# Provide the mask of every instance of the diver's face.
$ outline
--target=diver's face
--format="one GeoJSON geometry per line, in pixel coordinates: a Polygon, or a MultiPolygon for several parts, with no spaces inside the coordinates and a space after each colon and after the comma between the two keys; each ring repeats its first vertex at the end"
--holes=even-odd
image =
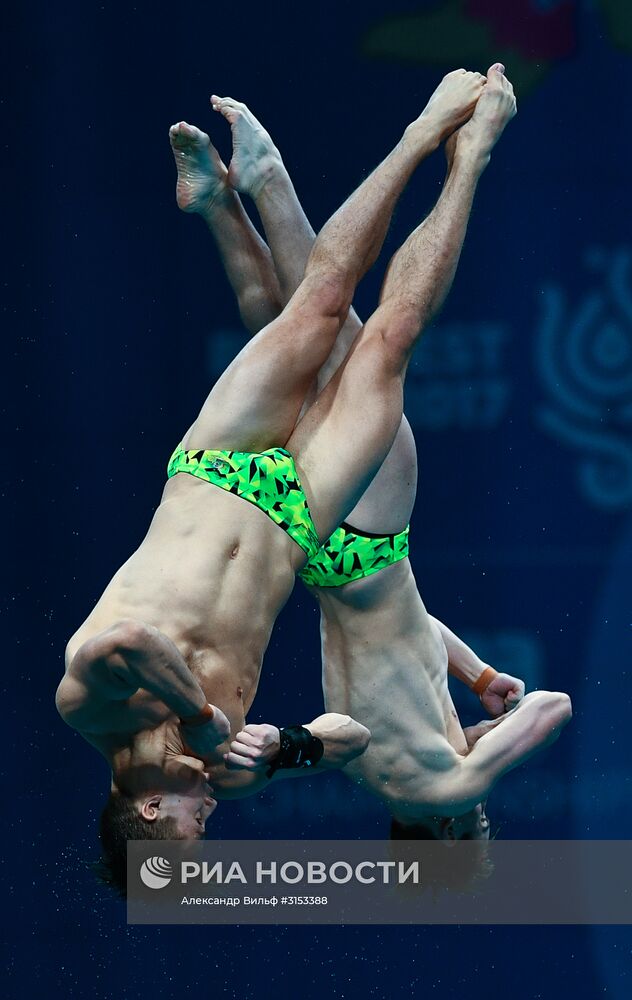
{"type": "Polygon", "coordinates": [[[176,820],[179,836],[185,839],[201,839],[204,835],[205,824],[218,805],[212,794],[213,790],[208,783],[208,772],[204,771],[201,762],[191,758],[181,758],[177,760],[172,760],[163,774],[163,788],[149,797],[141,806],[141,813],[148,820],[159,818],[172,818],[176,820]]]}
{"type": "Polygon", "coordinates": [[[442,829],[442,839],[449,840],[465,839],[470,840],[489,840],[490,830],[490,824],[485,812],[485,803],[481,803],[464,815],[448,819],[442,829]]]}
{"type": "Polygon", "coordinates": [[[205,824],[217,806],[217,802],[212,796],[212,790],[204,778],[199,786],[184,793],[169,792],[162,796],[160,807],[160,817],[171,817],[176,820],[179,836],[186,839],[202,839],[205,831],[205,824]]]}

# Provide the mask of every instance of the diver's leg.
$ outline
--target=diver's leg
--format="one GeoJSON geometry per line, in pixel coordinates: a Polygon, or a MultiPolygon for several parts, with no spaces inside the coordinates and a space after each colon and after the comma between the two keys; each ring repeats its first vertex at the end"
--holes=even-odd
{"type": "MultiPolygon", "coordinates": [[[[278,312],[285,306],[302,281],[316,235],[304,211],[280,153],[269,134],[245,104],[227,98],[213,106],[230,123],[233,140],[233,151],[227,178],[232,190],[253,199],[262,222],[275,274],[275,281],[265,280],[262,273],[259,288],[254,281],[248,289],[247,301],[253,306],[248,312],[249,328],[254,333],[269,321],[269,314],[280,297],[278,312]],[[276,285],[276,297],[269,290],[276,285]]],[[[343,361],[362,324],[352,307],[329,356],[320,370],[305,401],[310,403],[343,361]]],[[[227,273],[239,302],[242,298],[242,269],[232,266],[227,273]]],[[[221,215],[217,213],[207,220],[212,231],[223,224],[221,215]]]]}
{"type": "Polygon", "coordinates": [[[479,74],[458,73],[447,76],[422,115],[406,129],[402,140],[326,224],[314,245],[303,280],[282,314],[264,329],[242,351],[217,382],[185,440],[186,448],[230,448],[240,450],[259,450],[288,442],[310,384],[329,354],[349,308],[356,284],[378,256],[395,204],[418,163],[458,121],[468,117],[484,85],[479,74]]]}
{"type": "Polygon", "coordinates": [[[169,135],[177,169],[176,199],[179,207],[186,212],[199,214],[205,221],[216,243],[227,276],[236,296],[244,325],[252,333],[256,333],[279,314],[284,304],[270,251],[255,229],[244,209],[238,194],[229,186],[227,169],[205,133],[193,126],[182,122],[171,127],[169,135]]]}
{"type": "Polygon", "coordinates": [[[515,111],[513,89],[497,66],[490,68],[487,85],[471,121],[459,131],[454,152],[454,160],[436,207],[393,257],[384,282],[379,307],[366,324],[346,360],[296,428],[288,444],[295,457],[319,535],[325,539],[350,510],[366,488],[388,452],[401,421],[404,376],[413,349],[422,332],[440,308],[452,283],[463,243],[477,183],[490,158],[492,148],[515,111]]]}

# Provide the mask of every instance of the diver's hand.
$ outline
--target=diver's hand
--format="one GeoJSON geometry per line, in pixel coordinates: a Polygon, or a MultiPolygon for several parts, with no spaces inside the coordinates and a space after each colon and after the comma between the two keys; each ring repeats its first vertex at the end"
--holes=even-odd
{"type": "Polygon", "coordinates": [[[181,721],[180,732],[186,748],[194,756],[205,762],[211,757],[216,755],[217,747],[228,739],[230,735],[230,723],[225,714],[216,706],[210,706],[213,710],[213,715],[204,725],[192,725],[181,721]]]}
{"type": "Polygon", "coordinates": [[[518,705],[524,696],[525,692],[525,685],[523,681],[505,673],[497,673],[480,697],[482,704],[491,717],[498,717],[505,713],[510,711],[518,705]]]}
{"type": "Polygon", "coordinates": [[[266,770],[279,753],[280,749],[280,732],[277,727],[267,724],[249,724],[244,727],[231,743],[229,752],[223,756],[228,769],[244,769],[254,771],[266,770]]]}
{"type": "Polygon", "coordinates": [[[500,723],[505,719],[501,714],[500,718],[481,720],[478,724],[463,728],[463,732],[467,742],[468,750],[471,750],[481,737],[492,731],[500,723]]]}

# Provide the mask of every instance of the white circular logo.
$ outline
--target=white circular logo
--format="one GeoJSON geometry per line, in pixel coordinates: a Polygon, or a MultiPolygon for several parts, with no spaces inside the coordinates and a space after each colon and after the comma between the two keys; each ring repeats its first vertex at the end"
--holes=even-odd
{"type": "Polygon", "coordinates": [[[142,865],[140,871],[140,875],[141,879],[146,886],[153,889],[163,888],[171,882],[172,872],[172,867],[166,859],[156,856],[146,860],[142,865]]]}

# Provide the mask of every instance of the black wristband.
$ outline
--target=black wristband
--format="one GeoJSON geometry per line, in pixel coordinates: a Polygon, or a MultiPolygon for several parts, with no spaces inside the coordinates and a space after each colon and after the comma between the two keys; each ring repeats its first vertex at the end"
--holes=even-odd
{"type": "Polygon", "coordinates": [[[280,769],[286,769],[303,768],[315,766],[321,759],[324,753],[324,747],[322,742],[319,738],[312,735],[309,730],[301,725],[280,728],[280,750],[266,772],[268,778],[272,777],[275,772],[280,769]]]}

